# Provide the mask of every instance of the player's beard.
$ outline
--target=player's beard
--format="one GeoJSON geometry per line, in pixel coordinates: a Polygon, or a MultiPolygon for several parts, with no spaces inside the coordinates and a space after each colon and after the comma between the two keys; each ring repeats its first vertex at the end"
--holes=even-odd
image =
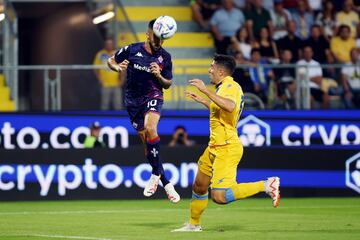
{"type": "Polygon", "coordinates": [[[154,33],[149,33],[152,34],[152,38],[150,38],[148,39],[150,47],[152,51],[153,52],[154,52],[158,51],[161,47],[161,40],[154,35],[154,33]]]}
{"type": "Polygon", "coordinates": [[[151,47],[152,52],[157,52],[161,47],[160,43],[157,47],[153,41],[149,41],[150,49],[151,47]]]}

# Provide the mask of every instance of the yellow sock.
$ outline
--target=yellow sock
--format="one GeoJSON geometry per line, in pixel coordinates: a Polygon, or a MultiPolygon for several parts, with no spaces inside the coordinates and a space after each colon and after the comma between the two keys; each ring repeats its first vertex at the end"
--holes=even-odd
{"type": "Polygon", "coordinates": [[[260,192],[264,191],[264,181],[257,181],[259,182],[242,183],[234,185],[230,188],[226,190],[226,200],[228,203],[236,200],[246,198],[250,196],[254,195],[260,192]]]}
{"type": "Polygon", "coordinates": [[[207,193],[203,195],[199,195],[193,192],[191,201],[190,206],[190,210],[191,214],[189,223],[193,225],[199,225],[200,223],[200,218],[201,216],[208,204],[208,193],[207,193]]]}

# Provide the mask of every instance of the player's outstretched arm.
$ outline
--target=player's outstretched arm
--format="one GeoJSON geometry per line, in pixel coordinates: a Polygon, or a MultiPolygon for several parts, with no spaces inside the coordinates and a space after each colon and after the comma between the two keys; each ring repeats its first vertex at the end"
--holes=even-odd
{"type": "Polygon", "coordinates": [[[151,72],[155,75],[158,80],[163,87],[164,89],[168,89],[171,85],[172,84],[172,80],[167,79],[162,76],[161,74],[161,70],[159,66],[156,62],[152,62],[151,64],[150,62],[150,68],[151,72]]]}
{"type": "Polygon", "coordinates": [[[123,62],[119,63],[118,64],[115,60],[115,57],[113,56],[109,58],[107,62],[109,68],[113,70],[114,71],[118,72],[122,72],[126,70],[128,66],[129,62],[128,60],[124,60],[123,62]]]}
{"type": "Polygon", "coordinates": [[[193,79],[189,81],[190,85],[192,85],[196,87],[203,93],[207,96],[209,97],[209,99],[219,106],[219,107],[228,112],[233,112],[233,111],[235,108],[235,102],[229,99],[219,96],[212,92],[208,90],[203,81],[199,79],[193,79]]]}
{"type": "Polygon", "coordinates": [[[189,91],[185,91],[186,95],[186,96],[191,98],[197,102],[201,103],[202,104],[209,109],[210,109],[210,101],[205,99],[194,93],[189,91]]]}

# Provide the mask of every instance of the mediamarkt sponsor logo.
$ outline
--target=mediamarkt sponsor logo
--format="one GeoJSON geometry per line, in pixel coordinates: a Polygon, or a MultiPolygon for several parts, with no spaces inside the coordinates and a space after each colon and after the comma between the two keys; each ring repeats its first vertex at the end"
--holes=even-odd
{"type": "Polygon", "coordinates": [[[142,71],[151,72],[149,68],[145,66],[141,66],[138,64],[134,64],[134,68],[142,71]]]}
{"type": "MultiPolygon", "coordinates": [[[[84,148],[83,142],[80,142],[80,136],[85,136],[90,135],[90,129],[84,126],[80,126],[76,128],[71,131],[69,128],[62,126],[57,127],[53,129],[50,133],[49,143],[41,141],[41,137],[39,131],[32,127],[27,127],[21,128],[15,135],[15,129],[12,127],[10,122],[4,122],[3,126],[1,130],[0,141],[2,144],[4,149],[15,149],[17,145],[17,147],[23,149],[36,149],[40,147],[46,149],[50,147],[56,149],[68,149],[72,147],[75,148],[84,148]],[[70,137],[69,142],[60,142],[58,138],[62,136],[63,137],[70,137]],[[12,140],[14,135],[15,137],[16,145],[12,140]],[[25,138],[27,139],[25,142],[25,138]]],[[[117,138],[119,138],[120,146],[123,148],[129,148],[129,134],[126,128],[121,126],[113,127],[105,126],[101,128],[100,135],[101,140],[106,136],[108,140],[108,148],[114,148],[118,146],[116,146],[117,138]]]]}
{"type": "MultiPolygon", "coordinates": [[[[108,189],[114,189],[123,185],[127,188],[134,186],[144,188],[148,180],[148,177],[144,177],[144,173],[151,174],[153,168],[148,164],[141,164],[131,169],[122,167],[115,164],[109,164],[101,166],[94,165],[92,159],[86,158],[84,165],[75,165],[71,164],[65,165],[57,165],[53,164],[44,166],[36,164],[34,165],[0,165],[0,191],[10,191],[12,190],[25,191],[29,176],[35,175],[35,182],[40,185],[40,196],[47,196],[51,187],[57,187],[57,195],[64,196],[69,193],[69,190],[77,190],[81,185],[89,189],[96,189],[100,187],[108,189]],[[125,179],[125,175],[130,175],[130,179],[125,179]]],[[[166,162],[164,166],[165,171],[169,172],[171,176],[169,180],[173,185],[179,185],[183,188],[189,187],[192,183],[197,171],[197,163],[182,163],[179,168],[174,165],[166,162]]]]}

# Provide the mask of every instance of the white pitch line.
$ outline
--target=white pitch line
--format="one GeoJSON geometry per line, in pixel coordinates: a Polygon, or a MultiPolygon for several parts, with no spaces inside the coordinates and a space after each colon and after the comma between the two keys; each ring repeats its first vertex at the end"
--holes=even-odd
{"type": "Polygon", "coordinates": [[[48,215],[56,215],[85,214],[103,214],[124,213],[135,213],[148,212],[169,211],[174,211],[186,210],[184,209],[135,209],[131,210],[130,209],[126,210],[87,210],[67,211],[32,211],[12,212],[0,212],[0,215],[33,215],[37,214],[48,215]]]}
{"type": "MultiPolygon", "coordinates": [[[[0,216],[3,215],[61,215],[84,214],[105,214],[128,213],[137,213],[164,212],[183,211],[187,211],[188,209],[173,208],[171,209],[142,209],[110,210],[88,210],[66,211],[32,211],[10,212],[0,212],[0,216]]],[[[341,206],[337,205],[321,206],[293,206],[289,207],[280,205],[278,209],[280,210],[283,209],[330,209],[356,208],[360,208],[360,205],[349,205],[341,206]]],[[[228,210],[232,211],[237,210],[272,210],[272,207],[265,206],[263,207],[247,207],[225,208],[227,207],[208,208],[207,211],[220,211],[218,210],[224,211],[228,210]]]]}
{"type": "Polygon", "coordinates": [[[84,236],[70,236],[56,235],[38,234],[21,234],[17,235],[18,234],[14,235],[0,235],[0,237],[33,237],[50,238],[67,239],[71,239],[88,240],[111,240],[113,239],[105,238],[88,237],[84,236]]]}

